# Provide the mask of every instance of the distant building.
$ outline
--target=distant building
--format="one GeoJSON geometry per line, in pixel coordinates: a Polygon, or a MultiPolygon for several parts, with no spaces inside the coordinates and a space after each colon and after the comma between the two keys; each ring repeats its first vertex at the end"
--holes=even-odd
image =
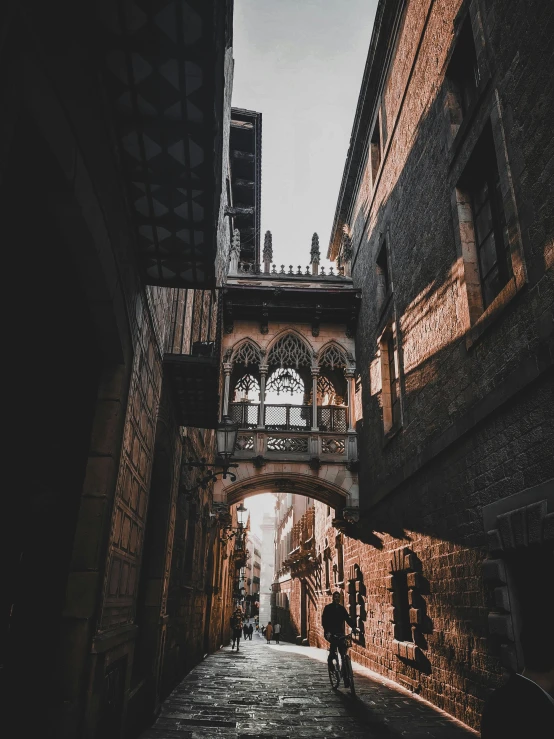
{"type": "Polygon", "coordinates": [[[274,551],[275,529],[275,517],[270,514],[264,514],[261,527],[262,531],[261,548],[260,592],[259,620],[260,626],[265,626],[271,619],[271,608],[272,586],[274,575],[274,551]]]}

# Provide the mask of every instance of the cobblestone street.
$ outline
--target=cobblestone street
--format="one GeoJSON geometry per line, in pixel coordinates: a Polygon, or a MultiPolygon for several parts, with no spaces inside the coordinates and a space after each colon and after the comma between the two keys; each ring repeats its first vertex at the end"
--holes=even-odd
{"type": "Polygon", "coordinates": [[[329,684],[326,665],[326,651],[284,643],[267,645],[264,638],[254,634],[252,641],[241,642],[239,654],[227,647],[208,657],[189,674],[167,699],[155,724],[141,735],[141,739],[195,739],[199,737],[315,737],[323,738],[340,737],[356,738],[409,737],[413,739],[468,739],[477,735],[455,720],[416,697],[365,669],[354,665],[357,693],[355,700],[343,688],[334,693],[329,684]]]}

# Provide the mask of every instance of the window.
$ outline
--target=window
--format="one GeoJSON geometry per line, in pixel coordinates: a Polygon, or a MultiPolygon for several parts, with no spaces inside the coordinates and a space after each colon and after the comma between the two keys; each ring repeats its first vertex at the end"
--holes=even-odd
{"type": "Polygon", "coordinates": [[[457,197],[458,212],[460,223],[469,223],[471,229],[462,231],[462,251],[467,271],[468,266],[478,277],[478,284],[471,284],[471,279],[467,279],[470,314],[475,318],[488,307],[512,276],[512,266],[503,208],[499,176],[491,127],[489,122],[480,138],[471,156],[458,186],[457,197]]]}
{"type": "Polygon", "coordinates": [[[394,635],[396,640],[401,641],[412,641],[412,631],[410,621],[410,612],[407,576],[407,572],[403,570],[393,573],[394,613],[394,635]]]}
{"type": "Polygon", "coordinates": [[[454,50],[446,73],[449,90],[449,104],[453,118],[453,123],[460,123],[476,98],[477,90],[480,80],[480,75],[470,18],[467,16],[456,41],[454,50]]]}
{"type": "Polygon", "coordinates": [[[388,262],[387,243],[383,242],[376,260],[376,271],[377,279],[376,298],[377,306],[379,311],[383,308],[387,297],[391,288],[391,283],[388,262]]]}
{"type": "Polygon", "coordinates": [[[382,385],[381,398],[383,417],[383,424],[385,434],[396,430],[400,424],[401,419],[400,396],[399,374],[398,367],[398,355],[396,349],[393,327],[389,326],[385,331],[381,338],[380,344],[382,385]]]}

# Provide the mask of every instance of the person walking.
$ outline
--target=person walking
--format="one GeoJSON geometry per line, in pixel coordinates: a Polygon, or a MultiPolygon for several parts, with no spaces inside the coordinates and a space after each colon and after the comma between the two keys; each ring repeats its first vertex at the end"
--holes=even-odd
{"type": "Polygon", "coordinates": [[[244,623],[243,628],[243,632],[244,640],[246,640],[248,636],[249,630],[249,628],[248,623],[244,623]]]}
{"type": "Polygon", "coordinates": [[[236,645],[237,652],[239,651],[239,647],[240,641],[242,634],[242,622],[243,616],[241,608],[237,608],[233,614],[230,620],[231,629],[232,645],[232,650],[234,650],[236,645]]]}
{"type": "Polygon", "coordinates": [[[271,639],[273,635],[273,627],[271,623],[271,621],[269,621],[266,627],[265,633],[267,641],[267,645],[271,643],[271,639]]]}
{"type": "Polygon", "coordinates": [[[249,640],[252,640],[253,633],[254,629],[254,627],[252,623],[250,623],[248,629],[248,636],[249,640]]]}
{"type": "Polygon", "coordinates": [[[279,640],[281,627],[279,623],[278,622],[274,624],[273,630],[276,644],[280,644],[279,640]]]}

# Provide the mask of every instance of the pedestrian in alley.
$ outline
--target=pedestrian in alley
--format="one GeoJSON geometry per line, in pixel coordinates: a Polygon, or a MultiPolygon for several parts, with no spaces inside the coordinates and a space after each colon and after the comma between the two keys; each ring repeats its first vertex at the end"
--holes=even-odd
{"type": "Polygon", "coordinates": [[[254,627],[252,623],[250,623],[248,627],[248,636],[249,640],[252,640],[253,633],[254,629],[254,627]]]}
{"type": "Polygon", "coordinates": [[[244,640],[248,639],[249,627],[248,623],[244,623],[243,630],[243,632],[244,640]]]}
{"type": "Polygon", "coordinates": [[[507,682],[492,693],[485,705],[481,722],[481,739],[520,739],[527,736],[536,739],[551,739],[554,727],[554,641],[548,636],[549,628],[548,623],[541,624],[534,622],[529,626],[524,628],[521,635],[521,644],[525,666],[521,673],[512,673],[507,682]]]}
{"type": "Polygon", "coordinates": [[[271,643],[271,639],[273,635],[273,625],[272,627],[271,621],[269,621],[266,627],[265,636],[266,634],[267,643],[269,644],[271,643]]]}
{"type": "Polygon", "coordinates": [[[273,630],[276,644],[280,644],[279,640],[281,627],[279,623],[278,622],[274,624],[273,630]]]}
{"type": "Polygon", "coordinates": [[[232,650],[234,650],[236,645],[237,653],[239,650],[239,646],[242,633],[242,620],[243,618],[241,609],[237,608],[233,614],[231,618],[231,628],[232,646],[232,650]]]}

